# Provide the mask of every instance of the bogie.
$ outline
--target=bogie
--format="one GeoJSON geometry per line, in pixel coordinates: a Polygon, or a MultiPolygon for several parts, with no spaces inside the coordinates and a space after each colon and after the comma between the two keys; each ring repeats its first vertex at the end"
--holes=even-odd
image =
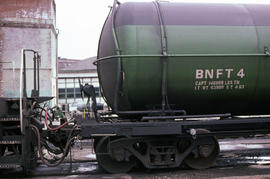
{"type": "MultiPolygon", "coordinates": [[[[102,168],[111,173],[127,172],[131,170],[136,164],[141,163],[146,168],[152,169],[159,168],[170,168],[179,167],[184,161],[187,165],[192,168],[208,168],[212,166],[216,159],[218,155],[219,151],[219,146],[217,142],[213,136],[209,137],[199,137],[195,139],[190,137],[184,138],[173,136],[161,136],[157,137],[133,137],[125,138],[125,137],[116,139],[108,137],[105,137],[99,140],[98,144],[96,145],[96,149],[97,159],[102,168]],[[204,163],[202,167],[201,165],[202,161],[204,163]],[[194,161],[199,164],[194,164],[194,161]]],[[[199,135],[201,131],[205,132],[205,130],[197,130],[199,135]]]]}

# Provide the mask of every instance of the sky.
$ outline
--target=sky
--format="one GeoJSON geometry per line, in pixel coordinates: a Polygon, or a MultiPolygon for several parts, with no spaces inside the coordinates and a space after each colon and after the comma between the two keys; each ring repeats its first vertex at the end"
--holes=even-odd
{"type": "MultiPolygon", "coordinates": [[[[83,59],[91,57],[96,56],[99,38],[103,25],[108,14],[110,10],[109,6],[112,6],[114,0],[55,0],[56,4],[56,23],[59,30],[58,47],[58,56],[63,58],[76,59],[83,59]]],[[[243,3],[247,4],[251,3],[256,4],[270,4],[270,0],[170,0],[170,2],[190,2],[223,3],[243,3]]],[[[120,2],[139,1],[145,1],[149,2],[154,0],[119,0],[120,2]]]]}

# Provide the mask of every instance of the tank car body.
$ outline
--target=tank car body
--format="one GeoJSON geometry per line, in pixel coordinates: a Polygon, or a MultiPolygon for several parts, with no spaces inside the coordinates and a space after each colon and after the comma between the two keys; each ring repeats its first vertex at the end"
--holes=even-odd
{"type": "Polygon", "coordinates": [[[213,4],[173,3],[169,2],[155,3],[150,2],[144,3],[130,3],[119,4],[115,12],[110,14],[105,23],[100,39],[97,64],[100,82],[107,102],[115,112],[159,109],[165,103],[167,109],[179,109],[184,110],[189,114],[207,114],[230,113],[234,115],[269,114],[270,98],[270,60],[269,56],[270,38],[270,5],[213,4]]]}
{"type": "Polygon", "coordinates": [[[264,114],[269,114],[270,100],[270,5],[208,4],[174,3],[164,2],[126,3],[122,4],[114,0],[114,4],[101,33],[98,52],[97,66],[99,79],[102,90],[108,104],[113,111],[99,111],[96,101],[96,95],[94,86],[80,84],[80,91],[88,98],[86,108],[82,115],[70,115],[57,108],[40,104],[53,98],[39,96],[39,63],[40,57],[37,51],[29,50],[22,50],[20,85],[20,98],[10,99],[0,99],[0,169],[21,166],[28,173],[34,166],[37,160],[37,153],[45,165],[52,167],[59,165],[67,155],[76,139],[94,139],[94,148],[99,165],[108,172],[115,173],[125,173],[140,165],[150,169],[159,168],[171,168],[178,167],[184,163],[190,168],[203,169],[211,167],[219,155],[219,147],[218,138],[231,137],[249,137],[256,134],[270,134],[270,116],[254,116],[241,118],[235,115],[264,114]],[[30,51],[34,53],[34,82],[31,97],[27,95],[26,83],[27,85],[25,51],[30,51]],[[53,155],[52,160],[46,158],[44,150],[53,155]],[[14,156],[4,155],[9,151],[13,152],[14,156]],[[9,134],[11,127],[17,132],[9,134]],[[16,145],[13,149],[9,149],[9,145],[16,145]],[[55,126],[54,121],[58,123],[60,118],[60,124],[55,126]]]}

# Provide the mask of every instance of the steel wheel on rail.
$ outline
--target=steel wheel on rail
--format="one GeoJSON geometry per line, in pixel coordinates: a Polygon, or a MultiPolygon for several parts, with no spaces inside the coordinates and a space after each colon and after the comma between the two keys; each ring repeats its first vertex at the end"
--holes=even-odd
{"type": "MultiPolygon", "coordinates": [[[[196,139],[198,144],[195,148],[190,154],[184,161],[185,164],[189,167],[195,169],[205,169],[211,167],[215,162],[219,154],[220,149],[219,148],[219,144],[215,136],[207,136],[203,137],[199,137],[196,139]]],[[[202,134],[209,133],[209,131],[205,129],[198,129],[196,130],[197,134],[202,134]]]]}
{"type": "Polygon", "coordinates": [[[93,148],[96,153],[96,148],[99,142],[102,138],[103,137],[95,137],[93,143],[93,148]]]}
{"type": "Polygon", "coordinates": [[[110,139],[109,137],[103,137],[103,138],[99,140],[97,145],[96,146],[96,157],[99,165],[105,170],[110,173],[126,173],[130,171],[136,164],[136,160],[126,156],[125,153],[126,153],[124,149],[122,150],[121,147],[116,149],[114,150],[119,153],[118,154],[117,158],[113,153],[114,149],[110,149],[109,145],[110,139]],[[124,153],[120,152],[120,154],[118,149],[121,151],[124,151],[124,153]]]}

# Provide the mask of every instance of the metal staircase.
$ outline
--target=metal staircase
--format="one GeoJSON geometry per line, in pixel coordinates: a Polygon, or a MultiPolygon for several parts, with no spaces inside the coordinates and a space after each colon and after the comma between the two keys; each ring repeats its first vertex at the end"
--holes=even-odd
{"type": "Polygon", "coordinates": [[[36,51],[30,50],[22,50],[21,72],[20,81],[20,97],[0,97],[0,171],[6,169],[13,169],[11,168],[21,169],[27,175],[35,166],[38,158],[36,145],[32,145],[36,142],[36,138],[29,126],[32,122],[31,114],[33,104],[45,101],[52,98],[39,97],[39,67],[40,57],[36,51]],[[32,91],[31,97],[27,97],[26,82],[26,52],[33,52],[34,56],[33,58],[34,66],[34,88],[32,91]]]}
{"type": "Polygon", "coordinates": [[[20,130],[20,123],[19,110],[17,111],[17,115],[14,111],[17,109],[12,108],[18,101],[14,100],[10,100],[6,98],[1,98],[0,103],[1,108],[0,125],[0,169],[4,169],[15,168],[23,167],[22,160],[22,136],[20,130]]]}
{"type": "Polygon", "coordinates": [[[6,106],[1,109],[0,122],[0,170],[3,169],[20,168],[22,171],[27,172],[35,165],[37,157],[37,153],[32,149],[31,145],[32,137],[30,129],[25,128],[23,134],[21,130],[21,125],[19,109],[14,108],[19,102],[19,98],[0,98],[0,106],[6,106]]]}

